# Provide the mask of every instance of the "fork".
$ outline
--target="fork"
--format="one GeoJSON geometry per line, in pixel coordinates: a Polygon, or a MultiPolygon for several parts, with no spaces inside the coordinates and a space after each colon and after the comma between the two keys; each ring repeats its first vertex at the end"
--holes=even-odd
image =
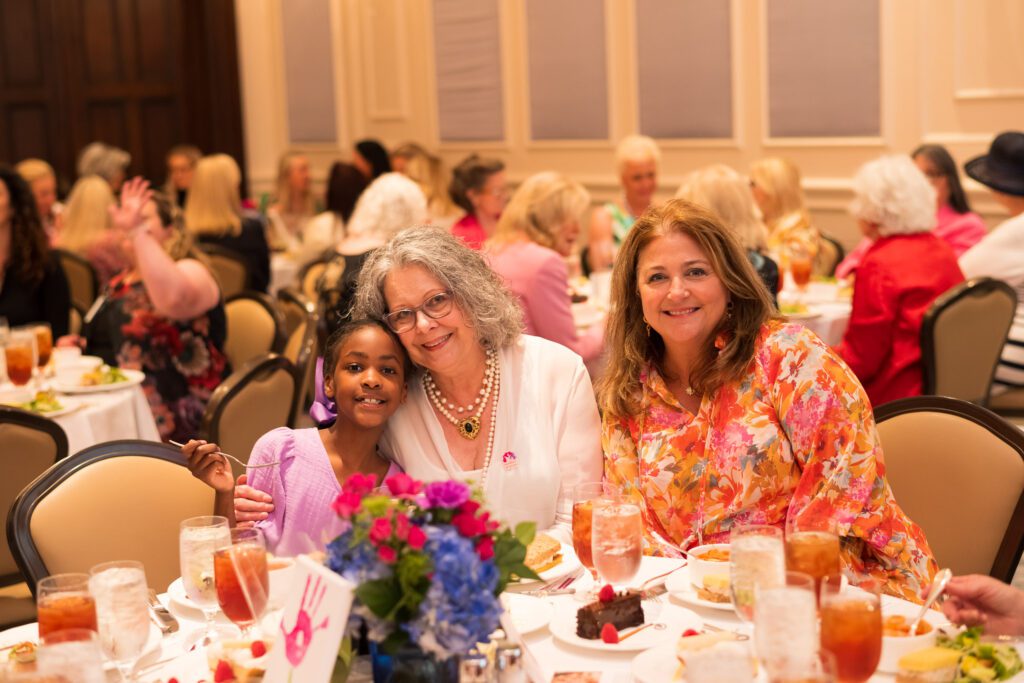
{"type": "MultiPolygon", "coordinates": [[[[241,466],[247,468],[252,468],[252,469],[269,467],[279,465],[281,461],[277,461],[252,465],[253,464],[247,464],[236,457],[227,453],[218,450],[215,454],[223,456],[232,460],[241,466]]],[[[185,446],[184,444],[171,440],[167,442],[180,448],[185,446]]]]}

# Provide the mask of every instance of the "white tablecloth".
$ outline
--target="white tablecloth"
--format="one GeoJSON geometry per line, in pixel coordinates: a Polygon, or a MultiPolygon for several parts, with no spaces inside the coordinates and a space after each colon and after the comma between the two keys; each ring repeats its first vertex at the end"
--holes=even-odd
{"type": "Polygon", "coordinates": [[[275,296],[280,289],[296,284],[296,279],[301,268],[301,264],[291,256],[286,253],[275,253],[271,255],[270,263],[271,275],[268,291],[271,296],[275,296]]]}
{"type": "Polygon", "coordinates": [[[840,284],[814,281],[809,284],[806,292],[801,295],[792,287],[787,277],[787,285],[779,295],[780,307],[800,301],[806,305],[808,310],[807,314],[788,316],[793,320],[802,324],[815,333],[830,346],[836,346],[840,343],[848,325],[852,307],[848,296],[841,295],[840,284]]]}
{"type": "Polygon", "coordinates": [[[137,385],[129,388],[99,393],[75,396],[69,399],[84,404],[81,409],[53,419],[65,430],[69,443],[69,454],[74,454],[88,446],[107,441],[126,439],[161,441],[152,412],[141,387],[137,385]]]}

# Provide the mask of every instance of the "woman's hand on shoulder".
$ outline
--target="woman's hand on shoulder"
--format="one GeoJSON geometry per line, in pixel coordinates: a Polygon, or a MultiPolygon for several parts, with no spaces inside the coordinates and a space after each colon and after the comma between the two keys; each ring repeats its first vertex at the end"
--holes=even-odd
{"type": "Polygon", "coordinates": [[[188,469],[198,479],[219,492],[230,492],[234,487],[234,479],[231,469],[224,456],[218,454],[219,445],[201,440],[192,439],[182,446],[182,454],[186,457],[188,469]]]}
{"type": "Polygon", "coordinates": [[[251,526],[256,522],[266,519],[274,509],[273,499],[271,495],[247,485],[247,478],[244,474],[239,476],[234,489],[234,508],[235,516],[238,526],[251,526]]]}

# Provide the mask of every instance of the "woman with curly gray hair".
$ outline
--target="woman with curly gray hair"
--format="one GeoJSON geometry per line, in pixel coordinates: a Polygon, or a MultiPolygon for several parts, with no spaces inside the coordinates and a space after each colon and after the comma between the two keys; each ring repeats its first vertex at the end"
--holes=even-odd
{"type": "Polygon", "coordinates": [[[948,244],[931,233],[935,223],[935,191],[921,172],[907,156],[887,156],[865,164],[854,178],[855,198],[851,210],[865,236],[874,241],[857,270],[850,321],[838,352],[858,376],[874,406],[903,397],[919,395],[922,389],[920,330],[925,312],[939,295],[965,279],[948,244]]]}
{"type": "MultiPolygon", "coordinates": [[[[570,542],[572,495],[575,484],[602,479],[600,420],[589,376],[580,357],[560,344],[523,334],[520,308],[479,254],[440,228],[407,228],[367,258],[360,273],[353,316],[383,320],[398,336],[418,371],[409,381],[407,401],[391,416],[379,446],[412,477],[427,481],[455,478],[469,480],[482,489],[492,514],[506,522],[535,521],[540,529],[555,527],[562,541],[570,542]]],[[[264,503],[238,505],[236,490],[236,515],[242,522],[262,518],[248,513],[267,510],[267,496],[251,496],[264,503]]]]}

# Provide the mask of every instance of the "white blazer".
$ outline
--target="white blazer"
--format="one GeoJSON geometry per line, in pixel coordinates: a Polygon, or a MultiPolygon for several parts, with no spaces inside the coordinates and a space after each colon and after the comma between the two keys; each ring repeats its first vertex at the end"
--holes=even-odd
{"type": "MultiPolygon", "coordinates": [[[[549,529],[563,542],[570,542],[573,487],[579,483],[601,480],[603,469],[599,415],[590,378],[580,357],[566,347],[538,337],[523,335],[515,343],[499,352],[500,390],[494,445],[484,495],[487,506],[500,521],[513,525],[523,521],[536,521],[539,530],[549,529]]],[[[442,427],[423,388],[420,376],[410,382],[407,401],[390,417],[380,445],[410,476],[425,481],[474,478],[479,483],[481,472],[467,473],[460,468],[449,451],[442,427]]]]}

